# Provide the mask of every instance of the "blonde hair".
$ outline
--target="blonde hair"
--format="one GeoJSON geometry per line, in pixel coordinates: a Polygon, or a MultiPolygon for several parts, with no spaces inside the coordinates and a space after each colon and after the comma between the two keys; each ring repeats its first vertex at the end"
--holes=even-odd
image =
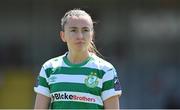
{"type": "MultiPolygon", "coordinates": [[[[65,13],[65,14],[61,19],[61,25],[62,31],[64,31],[64,27],[67,22],[68,18],[72,16],[78,16],[76,17],[83,16],[87,16],[91,19],[92,23],[92,31],[94,31],[93,24],[94,23],[91,17],[88,13],[83,10],[79,9],[75,9],[71,10],[65,13]]],[[[97,49],[93,41],[91,41],[89,45],[88,51],[96,54],[97,55],[101,56],[102,57],[103,57],[99,51],[97,49]]],[[[94,41],[94,38],[93,39],[94,41]]]]}

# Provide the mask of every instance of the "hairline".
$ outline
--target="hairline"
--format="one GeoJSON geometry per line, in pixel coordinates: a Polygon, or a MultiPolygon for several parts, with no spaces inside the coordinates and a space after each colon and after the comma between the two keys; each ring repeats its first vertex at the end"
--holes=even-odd
{"type": "MultiPolygon", "coordinates": [[[[88,16],[88,20],[90,24],[90,27],[86,26],[82,27],[83,28],[88,28],[92,30],[94,30],[93,27],[93,22],[91,18],[87,15],[82,15],[78,16],[74,16],[79,18],[81,16],[88,16]]],[[[66,27],[67,27],[66,24],[67,26],[68,20],[69,22],[70,17],[75,17],[73,16],[68,16],[66,22],[64,24],[64,30],[65,28],[66,27]]],[[[71,26],[73,27],[69,27],[72,28],[76,28],[76,26],[71,26]]]]}
{"type": "Polygon", "coordinates": [[[74,17],[72,16],[78,17],[83,16],[87,16],[89,21],[90,21],[92,25],[92,29],[94,30],[93,23],[93,21],[91,17],[88,13],[83,10],[78,9],[74,9],[69,11],[68,11],[61,20],[61,23],[62,31],[64,31],[64,28],[68,21],[70,17],[74,17]]]}

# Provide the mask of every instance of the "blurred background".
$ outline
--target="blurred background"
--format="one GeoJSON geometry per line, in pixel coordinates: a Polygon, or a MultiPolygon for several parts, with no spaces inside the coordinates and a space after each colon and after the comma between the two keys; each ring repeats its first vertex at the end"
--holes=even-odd
{"type": "Polygon", "coordinates": [[[98,49],[104,57],[114,65],[117,70],[123,90],[123,93],[120,99],[121,108],[127,109],[131,108],[135,109],[140,108],[145,108],[149,109],[154,108],[159,109],[180,108],[180,27],[180,0],[1,0],[0,3],[0,109],[11,108],[33,108],[35,98],[35,94],[33,91],[37,76],[43,63],[49,59],[60,55],[67,51],[66,45],[60,40],[58,32],[60,31],[60,20],[66,11],[75,8],[80,8],[85,10],[90,13],[95,22],[96,39],[95,43],[98,49]]]}

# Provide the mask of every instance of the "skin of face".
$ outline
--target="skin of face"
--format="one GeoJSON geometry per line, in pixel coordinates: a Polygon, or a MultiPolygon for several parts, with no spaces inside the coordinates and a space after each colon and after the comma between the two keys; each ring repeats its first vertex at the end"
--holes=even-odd
{"type": "Polygon", "coordinates": [[[88,47],[91,41],[92,41],[93,35],[93,26],[92,21],[89,17],[89,16],[73,16],[69,17],[64,27],[64,31],[61,31],[60,33],[62,41],[66,42],[68,47],[68,49],[69,51],[74,53],[75,52],[81,53],[82,52],[88,52],[88,47]]]}

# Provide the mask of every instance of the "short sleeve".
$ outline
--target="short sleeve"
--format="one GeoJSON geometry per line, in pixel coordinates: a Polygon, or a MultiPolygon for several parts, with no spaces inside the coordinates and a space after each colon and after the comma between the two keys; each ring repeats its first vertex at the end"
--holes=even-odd
{"type": "Polygon", "coordinates": [[[103,79],[102,96],[101,94],[101,96],[103,100],[104,101],[109,98],[113,96],[119,95],[120,96],[122,92],[122,90],[120,82],[118,76],[117,78],[117,73],[115,69],[116,68],[112,68],[110,69],[104,74],[103,79]]]}
{"type": "Polygon", "coordinates": [[[42,67],[40,71],[39,76],[37,78],[37,82],[35,83],[37,83],[35,87],[34,86],[34,91],[37,93],[44,95],[48,97],[50,97],[50,94],[49,85],[48,85],[46,73],[44,67],[42,67]]]}

